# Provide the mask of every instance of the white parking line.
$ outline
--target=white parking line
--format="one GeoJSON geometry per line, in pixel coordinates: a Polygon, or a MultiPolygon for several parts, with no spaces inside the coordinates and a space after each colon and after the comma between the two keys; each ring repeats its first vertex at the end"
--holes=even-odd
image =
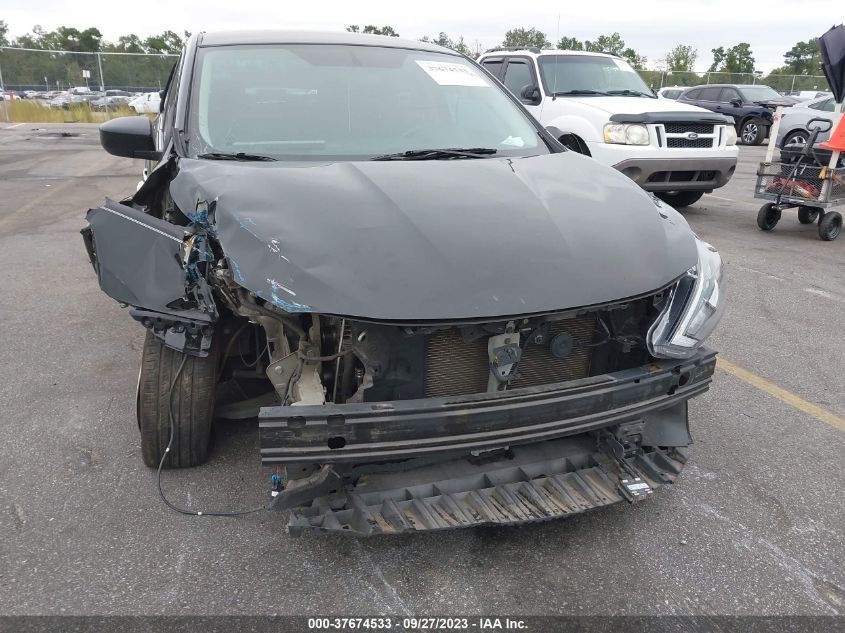
{"type": "Polygon", "coordinates": [[[737,200],[713,194],[709,194],[708,197],[736,204],[744,204],[757,207],[756,203],[741,200],[737,200]]]}
{"type": "Polygon", "coordinates": [[[841,303],[845,303],[845,298],[840,297],[822,289],[814,287],[803,288],[804,291],[833,301],[841,303]]]}

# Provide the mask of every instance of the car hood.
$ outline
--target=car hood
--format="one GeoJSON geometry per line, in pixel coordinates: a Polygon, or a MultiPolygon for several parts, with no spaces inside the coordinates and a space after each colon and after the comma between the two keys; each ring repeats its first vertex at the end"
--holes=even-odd
{"type": "Polygon", "coordinates": [[[558,98],[576,101],[580,104],[596,108],[611,114],[617,113],[634,114],[639,114],[656,111],[667,112],[690,112],[711,114],[708,110],[689,104],[681,103],[675,100],[667,99],[656,99],[644,97],[600,96],[586,97],[560,97],[558,98]]]}
{"type": "Polygon", "coordinates": [[[180,210],[216,235],[236,282],[289,312],[315,312],[383,320],[412,321],[460,319],[528,314],[617,301],[664,287],[696,263],[694,237],[684,219],[616,171],[583,156],[570,152],[533,157],[432,161],[374,161],[319,164],[255,163],[182,159],[169,190],[180,210]]]}

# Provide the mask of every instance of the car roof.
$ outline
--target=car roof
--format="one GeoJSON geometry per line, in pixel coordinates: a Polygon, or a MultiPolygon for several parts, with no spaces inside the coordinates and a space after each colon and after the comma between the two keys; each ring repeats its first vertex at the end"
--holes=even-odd
{"type": "Polygon", "coordinates": [[[544,55],[573,55],[605,57],[621,59],[619,56],[608,53],[600,52],[554,49],[522,48],[523,49],[511,48],[506,48],[495,48],[485,51],[481,56],[521,55],[536,57],[544,55]]]}
{"type": "Polygon", "coordinates": [[[461,55],[455,51],[435,44],[420,41],[395,37],[339,31],[273,30],[234,30],[228,31],[202,32],[199,37],[198,45],[202,47],[244,45],[275,44],[319,44],[352,45],[403,48],[461,55]]]}

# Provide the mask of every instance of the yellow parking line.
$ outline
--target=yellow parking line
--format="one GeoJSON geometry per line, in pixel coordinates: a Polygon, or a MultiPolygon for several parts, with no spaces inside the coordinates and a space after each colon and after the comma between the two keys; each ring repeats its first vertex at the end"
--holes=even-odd
{"type": "Polygon", "coordinates": [[[12,129],[18,127],[19,127],[25,124],[26,123],[22,122],[20,123],[14,124],[6,127],[2,129],[12,129]]]}
{"type": "Polygon", "coordinates": [[[845,433],[845,419],[817,405],[807,401],[769,381],[720,357],[717,361],[717,365],[720,369],[795,408],[845,433]]]}

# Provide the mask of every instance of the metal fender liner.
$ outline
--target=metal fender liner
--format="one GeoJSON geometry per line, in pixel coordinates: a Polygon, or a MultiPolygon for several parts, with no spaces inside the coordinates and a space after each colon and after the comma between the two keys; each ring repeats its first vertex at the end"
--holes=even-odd
{"type": "Polygon", "coordinates": [[[510,457],[479,465],[463,459],[425,466],[407,471],[361,475],[355,488],[336,495],[317,498],[307,507],[297,508],[291,512],[288,527],[294,537],[305,531],[336,531],[361,536],[491,525],[504,525],[545,521],[595,509],[625,500],[633,502],[645,499],[657,486],[674,482],[686,462],[685,448],[648,449],[635,456],[619,460],[600,450],[594,436],[582,435],[512,449],[510,457]]]}
{"type": "Polygon", "coordinates": [[[543,441],[641,419],[648,414],[669,408],[707,390],[715,367],[715,352],[702,348],[692,359],[658,361],[646,366],[569,382],[469,396],[352,404],[262,408],[259,415],[261,457],[264,465],[298,463],[360,463],[405,459],[447,453],[468,453],[543,441]]]}

